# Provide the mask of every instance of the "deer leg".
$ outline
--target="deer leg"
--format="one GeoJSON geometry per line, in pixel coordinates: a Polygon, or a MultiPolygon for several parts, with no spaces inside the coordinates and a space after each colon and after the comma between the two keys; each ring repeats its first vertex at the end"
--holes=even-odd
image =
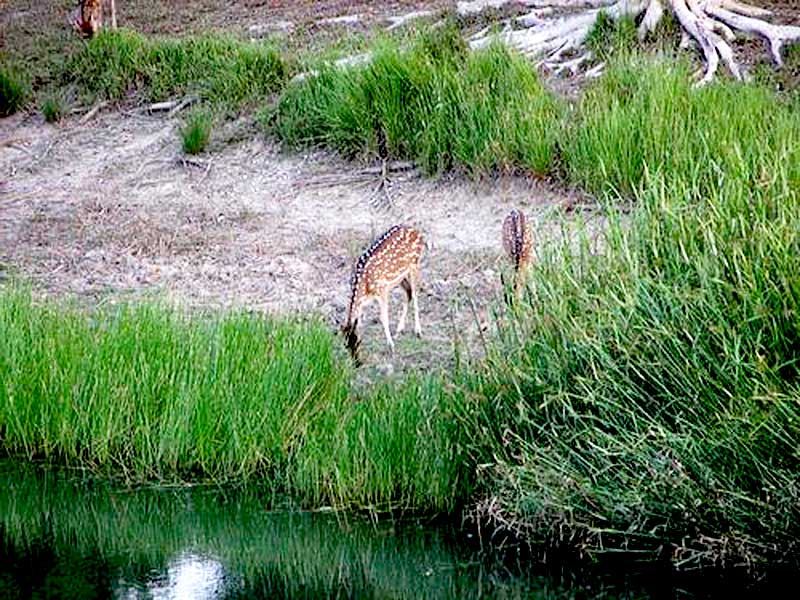
{"type": "Polygon", "coordinates": [[[415,271],[411,276],[409,285],[410,289],[409,296],[413,302],[415,325],[415,334],[421,338],[422,332],[419,320],[418,297],[418,291],[419,275],[415,271]]]}
{"type": "Polygon", "coordinates": [[[111,20],[112,29],[116,30],[117,28],[116,10],[115,7],[115,0],[110,0],[111,20]]]}
{"type": "Polygon", "coordinates": [[[392,353],[394,353],[394,343],[391,336],[389,321],[389,311],[388,294],[383,294],[379,297],[380,309],[380,318],[382,322],[388,344],[392,353]]]}
{"type": "Polygon", "coordinates": [[[405,328],[408,309],[410,303],[413,295],[410,281],[407,279],[403,279],[400,284],[406,294],[406,300],[403,306],[396,331],[396,335],[399,335],[405,328]]]}

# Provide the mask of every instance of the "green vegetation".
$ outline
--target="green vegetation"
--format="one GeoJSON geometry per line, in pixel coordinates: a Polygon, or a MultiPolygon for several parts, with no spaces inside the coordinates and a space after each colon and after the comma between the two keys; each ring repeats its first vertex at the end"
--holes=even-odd
{"type": "Polygon", "coordinates": [[[469,482],[463,447],[455,443],[457,430],[453,421],[459,410],[454,404],[456,399],[445,392],[440,377],[430,377],[423,380],[410,379],[399,384],[381,383],[361,397],[353,397],[349,405],[325,412],[314,431],[306,431],[305,442],[297,455],[290,478],[303,501],[315,506],[330,500],[341,506],[349,505],[376,510],[406,509],[442,512],[450,511],[468,495],[467,489],[469,482]]]}
{"type": "Polygon", "coordinates": [[[582,99],[577,121],[566,136],[563,146],[564,161],[571,179],[586,189],[598,193],[610,192],[628,196],[662,184],[672,188],[686,187],[693,198],[703,199],[728,185],[741,185],[772,197],[781,197],[800,185],[800,120],[797,112],[789,109],[771,92],[761,87],[722,82],[699,89],[692,89],[688,65],[672,60],[656,60],[632,56],[615,62],[608,72],[582,99]]]}
{"type": "Polygon", "coordinates": [[[66,65],[67,76],[75,81],[82,89],[100,97],[117,100],[133,92],[141,93],[145,99],[153,101],[184,95],[196,95],[201,99],[234,111],[246,104],[260,101],[281,88],[287,74],[287,66],[277,50],[270,45],[243,41],[217,35],[171,39],[149,38],[125,29],[116,31],[104,31],[86,44],[83,50],[74,56],[66,65]]]}
{"type": "MultiPolygon", "coordinates": [[[[585,239],[578,247],[540,248],[525,302],[499,316],[484,359],[453,374],[380,384],[358,398],[340,342],[316,320],[267,320],[244,313],[196,319],[159,307],[105,309],[89,314],[57,304],[35,304],[28,293],[8,288],[0,294],[0,444],[10,453],[84,466],[131,480],[267,478],[306,504],[448,512],[472,503],[479,515],[534,542],[588,552],[628,552],[687,565],[771,559],[797,563],[800,556],[800,267],[800,103],[778,97],[764,86],[720,83],[693,90],[687,64],[619,52],[572,112],[546,91],[526,62],[498,46],[470,54],[452,29],[423,35],[406,50],[384,41],[368,65],[347,69],[322,66],[320,74],[289,86],[265,118],[272,132],[291,146],[328,146],[347,156],[414,159],[431,174],[459,168],[472,175],[506,169],[562,177],[597,195],[611,219],[599,255],[585,239]],[[620,199],[635,200],[635,211],[623,219],[613,208],[620,199]]],[[[287,78],[283,63],[272,50],[210,37],[163,43],[123,31],[99,36],[70,64],[75,73],[105,72],[80,83],[112,99],[136,89],[154,98],[197,92],[209,105],[246,102],[276,89],[287,78]]],[[[593,45],[626,48],[633,35],[630,22],[613,29],[602,23],[593,34],[593,45]]],[[[185,151],[202,150],[211,126],[198,111],[183,132],[185,151]]]]}
{"type": "Polygon", "coordinates": [[[349,396],[348,362],[337,340],[316,319],[272,320],[236,313],[210,318],[193,318],[159,306],[125,306],[88,313],[62,304],[34,303],[29,292],[7,287],[0,294],[0,442],[7,453],[86,467],[131,481],[268,478],[294,492],[298,498],[316,506],[324,504],[451,510],[459,491],[460,453],[449,444],[448,401],[435,381],[408,382],[401,388],[380,387],[374,394],[355,403],[349,396]]]}
{"type": "Polygon", "coordinates": [[[497,499],[492,509],[529,539],[594,552],[641,549],[687,565],[709,562],[730,563],[764,558],[796,560],[800,533],[800,400],[800,152],[800,119],[763,88],[722,84],[690,91],[686,72],[660,63],[614,64],[583,102],[574,137],[567,138],[566,166],[579,181],[598,192],[625,191],[637,198],[637,210],[624,225],[613,219],[600,256],[585,241],[577,254],[568,247],[543,249],[529,283],[529,301],[508,320],[500,321],[483,366],[470,380],[473,407],[466,407],[466,431],[484,434],[472,463],[494,462],[484,482],[485,493],[497,499]]]}
{"type": "Polygon", "coordinates": [[[43,100],[41,106],[42,113],[47,123],[52,123],[58,121],[62,118],[64,112],[63,101],[60,96],[56,94],[52,94],[43,100]]]}
{"type": "Polygon", "coordinates": [[[325,404],[341,405],[346,399],[346,373],[335,357],[332,337],[313,319],[277,322],[238,314],[198,321],[157,306],[125,307],[89,315],[73,307],[53,304],[34,304],[29,294],[19,290],[4,289],[0,302],[0,428],[3,446],[9,453],[57,460],[70,465],[86,465],[131,479],[167,479],[197,475],[220,479],[272,472],[284,466],[298,439],[298,432],[311,425],[325,404]]]}
{"type": "Polygon", "coordinates": [[[618,21],[613,20],[606,12],[601,11],[587,39],[587,45],[590,51],[600,60],[607,60],[622,54],[629,54],[636,51],[638,44],[637,28],[634,20],[627,16],[622,18],[618,21]]]}
{"type": "Polygon", "coordinates": [[[561,121],[561,107],[539,81],[527,61],[500,46],[469,54],[458,32],[446,29],[421,36],[408,51],[388,42],[376,49],[372,62],[361,68],[323,67],[319,75],[289,86],[281,98],[270,125],[279,138],[291,146],[328,146],[350,158],[376,155],[388,158],[416,160],[429,174],[461,167],[474,176],[490,170],[524,170],[543,175],[553,168],[556,141],[561,121]]]}
{"type": "Polygon", "coordinates": [[[184,126],[180,132],[184,152],[188,154],[197,154],[204,151],[210,139],[213,122],[213,114],[205,107],[201,107],[191,111],[188,115],[184,126]]]}
{"type": "Polygon", "coordinates": [[[496,462],[486,481],[487,493],[500,499],[494,507],[530,538],[552,545],[578,546],[589,552],[646,549],[654,553],[669,539],[674,559],[701,562],[796,556],[800,519],[800,453],[800,385],[800,272],[796,267],[800,243],[800,204],[797,197],[757,208],[744,186],[737,193],[729,188],[706,199],[703,208],[686,210],[691,190],[678,197],[662,188],[646,192],[629,229],[613,225],[603,258],[591,253],[587,244],[577,256],[568,257],[567,250],[545,252],[530,281],[530,302],[492,339],[491,352],[470,386],[474,399],[468,431],[484,433],[475,462],[496,462]]]}
{"type": "Polygon", "coordinates": [[[24,78],[17,71],[4,66],[0,65],[0,117],[8,116],[16,112],[24,105],[28,92],[28,85],[24,78]]]}

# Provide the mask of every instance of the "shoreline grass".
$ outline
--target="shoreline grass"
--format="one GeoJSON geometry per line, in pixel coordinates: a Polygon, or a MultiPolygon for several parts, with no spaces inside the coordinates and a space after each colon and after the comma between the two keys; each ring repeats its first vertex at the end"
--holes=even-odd
{"type": "Polygon", "coordinates": [[[451,409],[437,379],[410,380],[400,387],[381,386],[360,401],[352,398],[350,362],[334,334],[314,317],[271,319],[243,313],[225,313],[202,318],[157,305],[129,306],[84,311],[62,302],[35,303],[29,291],[13,286],[0,288],[0,446],[7,455],[77,466],[130,482],[269,479],[310,506],[367,507],[380,511],[397,509],[449,511],[458,501],[462,463],[459,452],[449,444],[446,416],[451,409]],[[423,441],[408,435],[409,430],[425,434],[423,441]]]}
{"type": "Polygon", "coordinates": [[[497,326],[486,361],[467,379],[474,406],[465,409],[466,429],[484,434],[471,461],[493,465],[483,482],[484,494],[495,499],[490,509],[479,505],[476,513],[547,547],[579,548],[590,555],[637,549],[647,558],[662,557],[684,567],[797,560],[800,535],[800,327],[800,123],[794,110],[760,87],[721,85],[690,91],[684,70],[666,65],[625,61],[613,66],[584,101],[565,163],[610,204],[611,223],[602,255],[594,253],[586,242],[575,252],[568,247],[543,249],[529,280],[528,300],[497,326]],[[623,194],[636,200],[634,213],[623,228],[612,207],[623,194]],[[771,127],[759,133],[754,127],[766,123],[771,127]]]}
{"type": "Polygon", "coordinates": [[[345,365],[336,360],[332,339],[319,321],[312,319],[274,321],[236,313],[206,320],[192,320],[178,312],[157,306],[129,306],[88,314],[67,304],[35,304],[24,290],[4,289],[0,303],[0,343],[3,359],[0,365],[0,430],[4,449],[11,454],[84,465],[132,479],[157,479],[197,475],[219,479],[272,472],[284,466],[292,449],[292,418],[316,413],[324,403],[342,403],[346,395],[345,365]],[[305,409],[297,408],[297,398],[305,398],[305,409]]]}

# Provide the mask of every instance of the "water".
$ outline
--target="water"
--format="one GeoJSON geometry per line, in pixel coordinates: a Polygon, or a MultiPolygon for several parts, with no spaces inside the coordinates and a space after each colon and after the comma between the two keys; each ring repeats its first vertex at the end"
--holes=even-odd
{"type": "Polygon", "coordinates": [[[122,599],[335,598],[590,598],[707,597],[730,594],[730,585],[689,582],[666,577],[544,575],[528,563],[512,564],[485,557],[469,544],[462,530],[411,520],[383,519],[276,509],[276,498],[257,489],[171,488],[129,490],[71,473],[37,468],[11,461],[0,461],[0,598],[118,598],[122,599]]]}

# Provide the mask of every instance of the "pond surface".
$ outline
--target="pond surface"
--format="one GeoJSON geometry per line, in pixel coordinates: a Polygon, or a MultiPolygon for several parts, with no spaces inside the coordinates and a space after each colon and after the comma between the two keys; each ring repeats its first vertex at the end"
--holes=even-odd
{"type": "Polygon", "coordinates": [[[451,527],[406,520],[275,509],[277,498],[253,488],[206,488],[192,487],[126,490],[94,479],[6,460],[0,462],[0,599],[7,600],[21,598],[168,598],[173,599],[284,598],[668,598],[728,596],[735,582],[704,577],[678,580],[668,575],[597,577],[548,574],[528,563],[502,563],[480,553],[461,530],[451,527]]]}

